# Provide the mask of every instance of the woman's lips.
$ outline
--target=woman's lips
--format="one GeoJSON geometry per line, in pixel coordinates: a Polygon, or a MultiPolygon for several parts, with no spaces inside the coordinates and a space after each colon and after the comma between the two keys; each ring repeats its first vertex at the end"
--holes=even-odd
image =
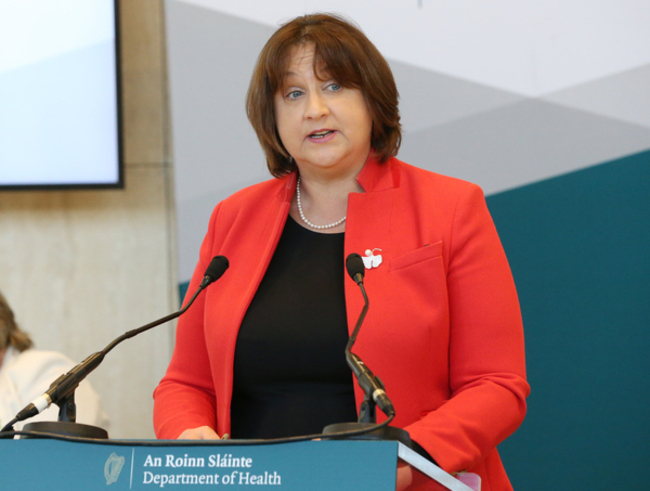
{"type": "Polygon", "coordinates": [[[308,135],[309,140],[317,143],[324,142],[331,140],[334,136],[337,130],[318,130],[308,135]]]}

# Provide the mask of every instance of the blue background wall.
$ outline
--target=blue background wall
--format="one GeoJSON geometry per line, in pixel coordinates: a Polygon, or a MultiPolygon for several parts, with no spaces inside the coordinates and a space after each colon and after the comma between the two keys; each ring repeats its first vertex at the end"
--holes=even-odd
{"type": "Polygon", "coordinates": [[[527,417],[520,429],[499,447],[515,489],[540,490],[577,490],[646,489],[640,476],[650,461],[649,430],[650,422],[650,151],[488,197],[488,203],[507,253],[519,292],[526,335],[528,376],[532,389],[527,417]]]}

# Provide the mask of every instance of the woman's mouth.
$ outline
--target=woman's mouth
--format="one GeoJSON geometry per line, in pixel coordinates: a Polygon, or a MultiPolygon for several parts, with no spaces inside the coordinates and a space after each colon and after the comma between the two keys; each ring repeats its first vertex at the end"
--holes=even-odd
{"type": "Polygon", "coordinates": [[[334,133],[334,130],[320,130],[322,131],[317,131],[310,134],[309,133],[309,138],[316,139],[322,139],[334,133]]]}

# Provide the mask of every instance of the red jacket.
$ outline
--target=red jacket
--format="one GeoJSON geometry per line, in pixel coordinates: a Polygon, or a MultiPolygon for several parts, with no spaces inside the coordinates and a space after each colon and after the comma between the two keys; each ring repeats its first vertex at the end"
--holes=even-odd
{"type": "MultiPolygon", "coordinates": [[[[503,250],[479,186],[416,168],[393,158],[380,165],[371,156],[357,178],[365,193],[349,194],[345,239],[345,255],[372,249],[383,257],[381,266],[366,271],[364,283],[370,300],[370,308],[353,350],[382,378],[396,410],[395,426],[402,427],[448,472],[469,470],[482,476],[483,491],[511,489],[495,447],[518,427],[524,417],[529,386],[526,382],[522,323],[514,282],[503,250]]],[[[168,371],[155,392],[154,427],[159,438],[174,439],[185,429],[208,425],[220,434],[229,433],[235,345],[240,324],[268,266],[282,232],[296,185],[296,173],[243,189],[215,207],[188,292],[195,291],[211,258],[220,254],[229,258],[231,267],[220,280],[206,289],[179,321],[175,349],[168,371]]],[[[345,288],[349,330],[353,329],[364,302],[357,285],[345,274],[345,288]]],[[[364,396],[355,383],[357,409],[364,396]]]]}

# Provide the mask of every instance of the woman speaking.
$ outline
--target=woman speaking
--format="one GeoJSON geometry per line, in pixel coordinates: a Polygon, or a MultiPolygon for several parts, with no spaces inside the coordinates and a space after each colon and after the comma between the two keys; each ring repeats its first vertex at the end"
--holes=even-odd
{"type": "Polygon", "coordinates": [[[282,26],[264,46],[251,80],[246,103],[248,116],[259,138],[273,179],[244,189],[215,206],[189,291],[195,291],[212,256],[226,255],[232,266],[221,280],[199,295],[195,305],[179,320],[175,349],[168,371],[155,392],[154,426],[159,439],[214,439],[226,433],[237,439],[282,437],[318,433],[328,424],[355,421],[363,396],[346,363],[344,349],[364,302],[356,283],[345,274],[345,258],[354,251],[364,256],[367,268],[364,283],[372,303],[354,350],[383,380],[397,412],[392,424],[408,431],[413,441],[447,472],[471,471],[481,476],[483,491],[512,489],[495,447],[516,429],[524,417],[529,387],[526,383],[522,323],[512,275],[482,193],[476,185],[416,168],[395,158],[401,141],[398,94],[388,63],[359,29],[337,16],[320,14],[299,17],[282,26]]]}

